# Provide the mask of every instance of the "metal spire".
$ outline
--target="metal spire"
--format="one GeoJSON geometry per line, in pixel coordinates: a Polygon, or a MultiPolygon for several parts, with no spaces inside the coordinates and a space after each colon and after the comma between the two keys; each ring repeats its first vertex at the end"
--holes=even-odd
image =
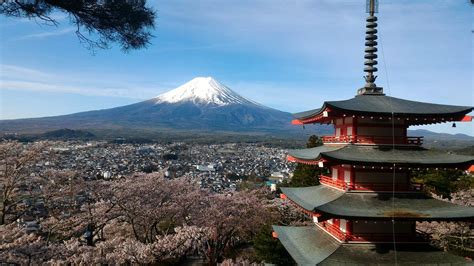
{"type": "Polygon", "coordinates": [[[374,14],[378,12],[378,0],[367,0],[367,4],[366,9],[369,14],[366,20],[367,24],[366,23],[365,50],[365,54],[364,58],[366,59],[364,63],[365,66],[364,71],[368,74],[364,78],[366,82],[365,86],[357,91],[359,95],[368,94],[383,94],[383,88],[376,86],[375,81],[377,77],[373,74],[378,70],[376,66],[378,64],[377,59],[377,27],[377,18],[374,14]]]}

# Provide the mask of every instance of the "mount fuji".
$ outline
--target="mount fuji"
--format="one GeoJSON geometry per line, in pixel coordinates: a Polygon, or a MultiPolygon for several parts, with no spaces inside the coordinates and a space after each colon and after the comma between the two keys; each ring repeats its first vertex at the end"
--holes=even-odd
{"type": "Polygon", "coordinates": [[[252,105],[260,105],[241,96],[213,78],[211,77],[197,77],[177,88],[155,97],[156,103],[176,103],[191,102],[197,105],[207,105],[224,106],[233,104],[252,105]]]}
{"type": "Polygon", "coordinates": [[[115,108],[84,112],[59,116],[27,119],[5,120],[0,121],[0,132],[7,133],[37,133],[64,128],[77,129],[120,129],[185,130],[240,132],[265,132],[270,133],[290,130],[291,114],[270,108],[255,102],[242,96],[211,77],[197,77],[177,88],[151,99],[133,104],[115,108]]]}

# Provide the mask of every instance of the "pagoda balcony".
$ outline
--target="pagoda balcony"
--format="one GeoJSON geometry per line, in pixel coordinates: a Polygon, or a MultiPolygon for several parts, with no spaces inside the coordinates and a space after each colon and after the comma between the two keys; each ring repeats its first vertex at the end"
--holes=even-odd
{"type": "Polygon", "coordinates": [[[321,184],[327,185],[337,189],[346,190],[371,191],[379,191],[383,192],[386,191],[393,191],[394,187],[396,191],[421,191],[423,188],[422,184],[412,183],[414,184],[400,183],[394,183],[396,184],[388,183],[364,182],[357,182],[354,184],[350,184],[338,179],[336,180],[329,176],[321,175],[320,176],[319,180],[321,184]]]}
{"type": "MultiPolygon", "coordinates": [[[[392,242],[393,240],[393,234],[391,233],[357,233],[359,234],[351,235],[347,235],[345,239],[346,241],[355,242],[392,242]]],[[[412,234],[406,233],[397,233],[396,236],[396,241],[399,242],[426,242],[426,240],[422,238],[412,234]]]]}
{"type": "MultiPolygon", "coordinates": [[[[338,225],[332,224],[328,222],[323,222],[319,224],[325,231],[341,241],[348,242],[363,242],[367,243],[382,242],[393,242],[393,235],[391,232],[385,233],[351,233],[342,231],[338,225]]],[[[397,233],[396,238],[396,242],[427,242],[426,238],[423,238],[422,235],[407,233],[397,233]]]]}
{"type": "Polygon", "coordinates": [[[423,137],[419,136],[420,137],[414,137],[410,136],[406,137],[379,136],[374,136],[352,135],[342,135],[340,136],[323,136],[322,139],[323,143],[329,143],[327,144],[336,143],[350,143],[357,144],[380,145],[390,145],[394,144],[399,145],[412,145],[419,146],[423,144],[423,137]]]}
{"type": "Polygon", "coordinates": [[[327,231],[330,234],[341,241],[346,241],[348,238],[350,236],[340,230],[339,226],[337,226],[328,222],[322,222],[321,224],[323,229],[327,231]]]}
{"type": "Polygon", "coordinates": [[[399,191],[408,191],[415,190],[409,184],[403,183],[399,184],[395,183],[396,184],[388,183],[376,183],[372,182],[368,183],[361,183],[359,182],[353,185],[353,190],[369,191],[394,191],[392,190],[399,191]]]}
{"type": "Polygon", "coordinates": [[[319,182],[325,185],[344,190],[347,190],[352,189],[352,186],[341,180],[336,179],[335,181],[332,177],[331,177],[323,175],[320,175],[319,182]]]}

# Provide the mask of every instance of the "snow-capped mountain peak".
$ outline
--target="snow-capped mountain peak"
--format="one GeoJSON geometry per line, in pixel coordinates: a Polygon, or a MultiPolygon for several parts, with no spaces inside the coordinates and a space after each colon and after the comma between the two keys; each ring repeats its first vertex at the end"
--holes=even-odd
{"type": "Polygon", "coordinates": [[[223,84],[211,77],[197,77],[177,88],[162,94],[155,98],[157,104],[160,103],[170,103],[191,102],[199,104],[214,105],[223,106],[233,104],[240,104],[253,105],[258,104],[241,96],[223,84]]]}

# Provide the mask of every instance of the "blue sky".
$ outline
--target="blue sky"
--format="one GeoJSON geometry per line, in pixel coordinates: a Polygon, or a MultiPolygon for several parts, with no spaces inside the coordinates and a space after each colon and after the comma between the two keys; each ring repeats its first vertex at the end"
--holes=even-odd
{"type": "MultiPolygon", "coordinates": [[[[357,89],[363,85],[363,52],[365,25],[365,0],[202,0],[198,1],[169,0],[165,1],[148,1],[158,12],[154,39],[148,49],[124,53],[117,47],[107,50],[100,50],[94,55],[79,42],[66,15],[54,14],[60,23],[58,27],[42,25],[30,20],[0,17],[0,119],[49,116],[119,106],[150,98],[176,87],[197,76],[212,76],[244,96],[266,105],[286,111],[295,112],[319,107],[324,100],[341,100],[353,97],[357,89]]],[[[391,96],[414,100],[457,105],[474,105],[473,78],[473,9],[468,0],[380,0],[379,15],[379,38],[383,46],[384,56],[379,52],[379,76],[377,84],[384,87],[385,93],[391,96]]],[[[447,124],[423,127],[438,132],[474,134],[473,123],[459,123],[456,129],[447,124]]]]}

